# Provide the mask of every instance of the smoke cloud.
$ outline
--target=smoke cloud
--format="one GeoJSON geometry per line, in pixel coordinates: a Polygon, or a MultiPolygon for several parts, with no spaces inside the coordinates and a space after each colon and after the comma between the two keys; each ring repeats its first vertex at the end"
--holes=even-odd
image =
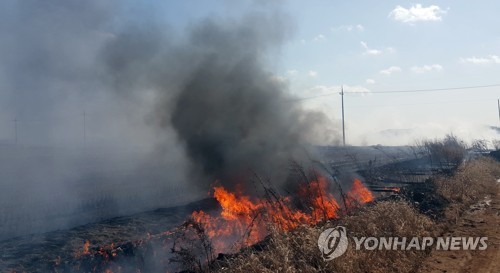
{"type": "Polygon", "coordinates": [[[173,15],[163,1],[138,2],[134,1],[7,1],[0,3],[0,162],[4,169],[0,197],[0,221],[7,223],[0,227],[0,233],[5,237],[72,226],[108,217],[185,202],[201,197],[216,178],[228,183],[237,182],[251,170],[264,175],[285,172],[289,159],[304,159],[308,148],[328,129],[332,138],[337,137],[322,113],[303,110],[288,93],[287,84],[272,72],[279,64],[280,48],[293,34],[293,21],[275,5],[252,3],[243,16],[198,18],[185,26],[173,25],[165,14],[173,15]]]}
{"type": "Polygon", "coordinates": [[[255,16],[233,25],[220,25],[214,22],[207,22],[193,31],[191,40],[199,58],[200,62],[182,84],[180,91],[172,101],[171,124],[185,145],[189,156],[202,170],[205,174],[221,178],[237,174],[249,168],[259,172],[267,168],[275,171],[290,159],[299,154],[307,142],[307,138],[317,120],[313,122],[308,113],[291,103],[284,84],[276,80],[271,73],[265,70],[265,54],[269,46],[278,46],[282,39],[280,28],[283,23],[260,16],[255,16]],[[275,26],[269,29],[268,25],[275,26]]]}
{"type": "Polygon", "coordinates": [[[304,155],[304,149],[309,145],[320,128],[329,128],[326,118],[321,113],[302,110],[292,99],[288,93],[286,84],[273,75],[269,68],[283,42],[290,36],[289,19],[281,14],[253,13],[242,19],[207,19],[192,26],[186,39],[180,41],[174,37],[174,42],[162,43],[168,39],[161,39],[161,34],[145,39],[142,32],[127,32],[120,34],[108,48],[108,66],[118,82],[133,79],[135,91],[154,88],[159,99],[151,116],[162,128],[173,129],[181,144],[185,148],[194,172],[203,174],[212,179],[230,179],[243,174],[249,170],[269,173],[284,168],[290,159],[304,155]]]}

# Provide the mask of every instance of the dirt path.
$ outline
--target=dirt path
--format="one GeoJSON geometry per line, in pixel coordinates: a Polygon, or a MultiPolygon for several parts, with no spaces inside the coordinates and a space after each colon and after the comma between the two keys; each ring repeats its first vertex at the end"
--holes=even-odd
{"type": "Polygon", "coordinates": [[[424,261],[419,272],[477,272],[483,272],[500,273],[500,194],[487,199],[472,207],[459,219],[457,225],[442,236],[459,236],[488,237],[488,246],[487,250],[481,251],[433,251],[429,257],[424,261]]]}

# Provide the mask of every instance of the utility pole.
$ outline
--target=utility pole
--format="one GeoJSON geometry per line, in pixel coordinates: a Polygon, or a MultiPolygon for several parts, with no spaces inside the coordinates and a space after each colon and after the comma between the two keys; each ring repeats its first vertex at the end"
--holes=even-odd
{"type": "Polygon", "coordinates": [[[86,146],[86,114],[84,110],[83,115],[83,133],[84,149],[86,146]]]}
{"type": "Polygon", "coordinates": [[[345,127],[344,110],[344,97],[343,84],[341,87],[341,94],[342,110],[342,123],[343,139],[343,146],[345,146],[345,127]]]}
{"type": "Polygon", "coordinates": [[[497,100],[498,105],[499,119],[500,122],[500,99],[497,100]]]}
{"type": "Polygon", "coordinates": [[[17,117],[15,117],[14,120],[14,126],[15,140],[16,145],[18,143],[18,139],[17,124],[17,117]]]}

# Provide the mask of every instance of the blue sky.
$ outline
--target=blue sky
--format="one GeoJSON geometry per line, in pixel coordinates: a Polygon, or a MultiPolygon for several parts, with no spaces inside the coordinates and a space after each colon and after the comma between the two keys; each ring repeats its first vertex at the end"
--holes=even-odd
{"type": "MultiPolygon", "coordinates": [[[[298,28],[296,40],[286,47],[283,59],[292,88],[299,94],[303,92],[308,96],[337,89],[340,84],[352,86],[353,91],[363,90],[373,92],[391,90],[425,89],[496,84],[500,70],[500,30],[494,27],[499,22],[495,11],[499,10],[499,3],[494,1],[483,1],[479,4],[466,1],[427,1],[418,3],[395,1],[362,1],[348,2],[316,1],[305,10],[298,2],[291,2],[290,11],[296,19],[298,28]]],[[[458,90],[426,93],[346,95],[346,108],[347,130],[355,143],[395,142],[377,136],[377,129],[412,129],[415,133],[406,137],[437,137],[447,132],[453,132],[467,138],[497,138],[477,125],[499,125],[496,100],[500,95],[500,87],[493,88],[458,90]]],[[[321,102],[308,101],[311,107],[334,108],[329,110],[333,120],[338,114],[339,98],[321,98],[321,102]]]]}
{"type": "MultiPolygon", "coordinates": [[[[44,60],[59,59],[60,52],[75,68],[95,70],[93,61],[99,60],[98,49],[123,26],[141,26],[146,29],[151,25],[165,27],[165,33],[175,32],[171,37],[181,38],[189,32],[190,27],[206,18],[229,18],[237,20],[252,12],[273,10],[288,16],[290,36],[277,51],[273,51],[267,70],[286,85],[291,93],[300,98],[318,97],[297,102],[306,108],[324,112],[336,129],[340,130],[341,112],[339,91],[342,84],[346,92],[345,103],[347,142],[354,145],[369,144],[397,145],[410,143],[416,139],[440,137],[448,133],[454,133],[469,140],[477,138],[500,139],[498,135],[486,126],[499,126],[497,100],[500,96],[500,86],[436,92],[379,94],[380,91],[427,89],[500,84],[500,37],[499,18],[500,2],[496,1],[358,1],[240,0],[200,0],[166,1],[157,0],[108,2],[96,0],[87,6],[79,1],[55,1],[43,5],[49,19],[20,11],[31,5],[16,1],[2,3],[6,8],[0,10],[3,19],[21,25],[18,36],[7,23],[0,28],[12,41],[12,48],[6,43],[8,51],[16,54],[3,54],[5,70],[17,75],[8,61],[16,63],[18,59],[30,61],[30,55],[38,49],[46,55],[44,60]],[[63,7],[80,17],[74,18],[62,11],[60,17],[54,17],[63,7]],[[399,135],[383,134],[388,129],[396,129],[399,135]],[[16,17],[28,16],[37,20],[12,20],[16,17]],[[50,31],[36,31],[44,28],[43,22],[50,31]],[[70,19],[61,25],[56,21],[70,19]]],[[[42,104],[34,96],[32,105],[22,98],[16,114],[5,110],[0,123],[4,138],[12,139],[12,120],[16,117],[26,120],[19,112],[26,111],[33,117],[42,104]]],[[[90,112],[104,102],[71,97],[78,110],[73,106],[63,107],[63,111],[75,110],[79,119],[84,110],[90,112]]],[[[65,89],[90,89],[87,85],[80,86],[76,80],[74,86],[65,81],[65,89]]],[[[11,81],[25,87],[26,80],[15,78],[11,81]]],[[[0,95],[9,98],[6,85],[0,95]]],[[[13,105],[8,99],[2,98],[6,105],[13,105]]],[[[76,127],[72,132],[77,136],[80,129],[76,127]]],[[[55,82],[46,87],[54,90],[55,82]]],[[[59,68],[55,62],[55,72],[60,73],[59,68]]],[[[43,96],[42,100],[49,100],[52,96],[43,96]]]]}
{"type": "MultiPolygon", "coordinates": [[[[292,18],[293,37],[285,44],[271,69],[281,79],[288,84],[291,92],[300,97],[308,97],[339,91],[339,86],[343,84],[346,90],[361,93],[345,95],[347,134],[349,144],[403,144],[422,137],[437,137],[452,132],[467,139],[482,138],[493,139],[499,136],[481,127],[485,125],[499,125],[496,99],[500,97],[500,87],[421,93],[387,94],[375,94],[379,91],[425,89],[500,84],[500,35],[498,11],[500,3],[496,1],[423,1],[417,2],[395,1],[327,1],[323,0],[307,1],[276,1],[277,5],[247,2],[215,1],[188,1],[174,5],[167,5],[168,21],[180,29],[200,17],[212,16],[237,17],[253,9],[264,9],[277,6],[292,18]],[[407,134],[397,138],[379,133],[387,129],[410,129],[407,134]]],[[[340,124],[340,96],[334,95],[300,102],[307,108],[319,109],[327,113],[332,122],[340,124]]]]}

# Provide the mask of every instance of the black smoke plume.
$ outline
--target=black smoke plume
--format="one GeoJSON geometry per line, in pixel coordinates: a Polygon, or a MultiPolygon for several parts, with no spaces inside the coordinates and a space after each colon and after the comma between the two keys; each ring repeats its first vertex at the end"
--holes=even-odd
{"type": "Polygon", "coordinates": [[[238,25],[222,26],[212,22],[208,22],[194,31],[191,39],[200,59],[199,64],[187,78],[172,103],[171,122],[179,137],[186,146],[188,155],[200,167],[205,174],[221,178],[238,174],[249,169],[260,171],[270,168],[278,168],[296,153],[304,148],[305,138],[310,130],[307,115],[291,102],[284,85],[265,69],[264,55],[269,44],[279,33],[269,33],[262,20],[268,24],[278,23],[257,17],[253,26],[248,20],[238,25]]]}
{"type": "Polygon", "coordinates": [[[292,19],[281,11],[278,2],[271,4],[260,1],[224,2],[229,15],[209,16],[206,20],[194,15],[189,23],[175,16],[177,7],[188,13],[192,10],[179,1],[77,0],[6,0],[0,2],[0,174],[0,223],[0,240],[9,237],[73,226],[99,219],[188,202],[206,195],[206,188],[217,178],[227,183],[242,182],[238,177],[246,177],[250,170],[265,176],[285,172],[289,159],[303,159],[304,151],[327,128],[323,114],[303,111],[288,93],[287,81],[276,75],[283,44],[289,41],[294,28],[292,19]],[[230,13],[232,7],[236,7],[239,12],[230,13]]]}
{"type": "Polygon", "coordinates": [[[155,88],[160,99],[152,116],[163,128],[174,130],[180,142],[185,148],[192,165],[192,172],[202,174],[212,179],[234,179],[246,174],[250,171],[267,174],[282,172],[290,160],[304,159],[305,150],[320,128],[329,128],[326,119],[321,113],[303,111],[288,93],[286,81],[272,74],[270,69],[279,54],[279,49],[289,36],[291,23],[287,17],[277,13],[253,13],[240,20],[208,19],[193,25],[184,40],[173,37],[166,38],[160,32],[144,38],[144,33],[124,33],[108,48],[111,57],[106,57],[120,79],[137,80],[132,84],[137,92],[144,88],[155,88]],[[143,81],[143,85],[136,85],[138,81],[143,81]],[[116,46],[124,55],[117,53],[116,46]],[[132,73],[124,76],[123,72],[132,73]]]}

